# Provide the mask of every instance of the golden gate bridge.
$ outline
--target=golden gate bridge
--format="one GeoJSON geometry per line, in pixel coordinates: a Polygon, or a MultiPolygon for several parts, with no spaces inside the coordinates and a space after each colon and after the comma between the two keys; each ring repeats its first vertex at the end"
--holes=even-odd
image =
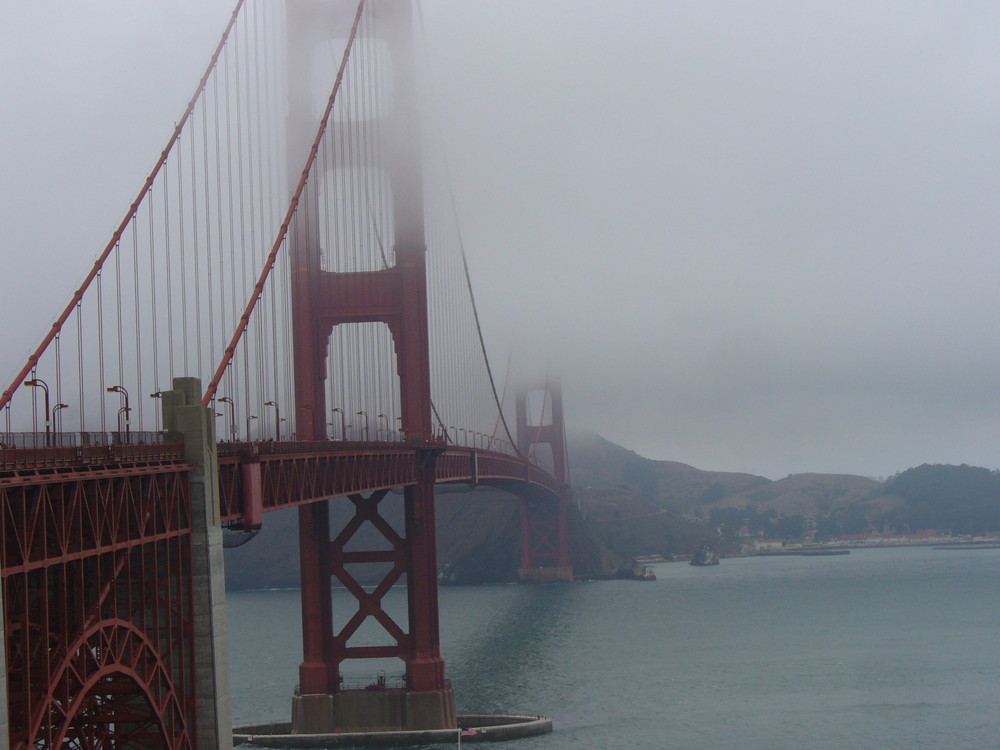
{"type": "Polygon", "coordinates": [[[290,699],[296,732],[456,728],[455,703],[439,647],[433,486],[445,482],[497,485],[521,498],[521,575],[524,580],[571,580],[566,519],[569,492],[559,387],[542,377],[505,398],[486,357],[443,153],[427,126],[410,4],[396,0],[267,3],[239,0],[171,137],[94,265],[0,397],[0,473],[4,658],[2,747],[210,748],[231,746],[222,550],[222,530],[253,531],[277,508],[298,507],[303,633],[300,685],[290,699]],[[349,690],[342,679],[346,662],[387,658],[399,661],[403,688],[382,691],[349,690]],[[392,618],[380,603],[391,586],[406,583],[407,618],[392,618]],[[343,528],[330,528],[331,499],[352,503],[354,516],[343,528]],[[353,610],[333,616],[331,583],[350,591],[353,610]],[[397,529],[382,512],[401,487],[405,522],[397,529]],[[358,630],[374,621],[382,630],[381,645],[360,644],[358,630]],[[355,533],[368,524],[380,533],[375,549],[359,545],[355,533]],[[372,565],[384,572],[375,586],[360,585],[358,571],[372,565]]]}

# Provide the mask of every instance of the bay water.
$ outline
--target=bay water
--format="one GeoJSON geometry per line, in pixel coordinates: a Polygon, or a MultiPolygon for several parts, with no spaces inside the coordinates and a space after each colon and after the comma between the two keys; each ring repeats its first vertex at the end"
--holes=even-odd
{"type": "MultiPolygon", "coordinates": [[[[850,555],[827,557],[761,557],[726,559],[718,566],[699,568],[680,563],[654,565],[657,581],[583,581],[572,585],[449,587],[439,590],[442,649],[460,713],[514,713],[547,715],[554,721],[554,733],[512,743],[523,750],[717,748],[840,750],[847,748],[1000,748],[1000,550],[939,550],[916,548],[853,550],[850,555]]],[[[288,719],[301,651],[298,590],[230,592],[228,606],[235,724],[288,719]]],[[[352,664],[346,679],[374,682],[376,668],[399,673],[398,662],[352,664]]],[[[405,590],[392,590],[385,601],[388,612],[405,619],[405,590]]],[[[380,642],[374,630],[358,636],[380,642]]]]}

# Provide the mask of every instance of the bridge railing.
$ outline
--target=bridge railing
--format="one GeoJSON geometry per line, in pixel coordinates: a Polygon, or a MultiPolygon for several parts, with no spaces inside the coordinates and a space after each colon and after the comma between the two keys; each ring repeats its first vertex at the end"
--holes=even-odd
{"type": "MultiPolygon", "coordinates": [[[[291,438],[255,440],[250,442],[243,440],[220,440],[217,447],[219,457],[242,455],[250,453],[264,454],[312,453],[334,450],[392,450],[401,448],[426,447],[445,449],[460,448],[503,454],[515,458],[520,458],[515,448],[510,442],[478,433],[469,432],[467,436],[462,434],[457,441],[448,434],[439,431],[435,432],[430,440],[408,440],[403,432],[391,432],[389,437],[365,440],[344,439],[337,437],[328,439],[308,441],[291,438]]],[[[545,469],[552,469],[543,459],[534,455],[528,455],[528,461],[545,469]]]]}
{"type": "Polygon", "coordinates": [[[236,456],[298,454],[313,454],[327,452],[389,452],[403,450],[411,450],[415,447],[438,447],[443,448],[445,444],[434,441],[408,442],[404,440],[394,441],[374,441],[329,440],[311,441],[285,440],[262,440],[249,442],[243,441],[225,441],[218,443],[217,451],[220,458],[236,456]]]}
{"type": "Polygon", "coordinates": [[[6,470],[145,461],[177,460],[183,458],[183,440],[181,434],[165,432],[114,432],[110,433],[90,432],[81,433],[29,432],[0,432],[0,469],[6,470]]]}

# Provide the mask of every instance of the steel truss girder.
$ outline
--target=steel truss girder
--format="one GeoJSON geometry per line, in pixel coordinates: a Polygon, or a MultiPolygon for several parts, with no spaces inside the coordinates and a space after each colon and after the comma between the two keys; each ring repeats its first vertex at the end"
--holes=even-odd
{"type": "Polygon", "coordinates": [[[174,463],[182,463],[184,458],[183,446],[172,433],[160,433],[166,437],[175,439],[171,442],[157,443],[116,444],[97,446],[40,447],[32,448],[0,448],[0,483],[21,478],[51,476],[67,479],[66,475],[76,475],[132,467],[147,471],[153,468],[174,463]]]}
{"type": "Polygon", "coordinates": [[[535,486],[553,496],[559,495],[557,481],[544,470],[520,457],[478,449],[450,446],[446,449],[437,444],[408,445],[376,443],[305,442],[286,444],[222,444],[226,452],[220,459],[221,517],[230,522],[242,517],[248,502],[243,466],[252,462],[260,465],[263,511],[269,511],[354,494],[415,485],[422,456],[431,447],[440,451],[436,459],[435,479],[438,483],[457,482],[511,486],[524,484],[535,486]]]}
{"type": "Polygon", "coordinates": [[[186,489],[187,479],[186,464],[164,467],[155,474],[121,470],[73,481],[22,482],[0,488],[0,562],[4,576],[132,546],[189,532],[191,525],[191,512],[186,489]]]}
{"type": "Polygon", "coordinates": [[[129,469],[109,469],[101,476],[0,486],[0,561],[2,565],[11,748],[32,747],[191,748],[194,722],[194,666],[192,629],[191,516],[188,478],[183,464],[143,476],[129,469]]]}

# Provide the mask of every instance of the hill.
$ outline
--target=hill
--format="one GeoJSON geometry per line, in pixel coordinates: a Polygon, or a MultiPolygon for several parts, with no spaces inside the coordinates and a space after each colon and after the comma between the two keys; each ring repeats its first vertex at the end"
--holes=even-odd
{"type": "Polygon", "coordinates": [[[570,438],[570,452],[574,486],[577,492],[586,493],[592,488],[618,487],[659,507],[684,516],[708,518],[713,509],[750,507],[760,514],[787,515],[828,515],[859,503],[869,503],[879,497],[872,509],[883,513],[898,504],[899,498],[883,498],[883,483],[860,476],[809,473],[793,475],[776,481],[752,474],[701,470],[683,463],[648,459],[591,433],[578,433],[570,438]]]}
{"type": "Polygon", "coordinates": [[[570,466],[574,490],[585,491],[589,488],[626,488],[639,493],[646,499],[661,507],[670,508],[679,513],[685,513],[702,505],[723,499],[737,493],[750,491],[771,483],[767,478],[741,473],[704,471],[680,462],[651,460],[589,432],[577,432],[569,436],[570,466]]]}

